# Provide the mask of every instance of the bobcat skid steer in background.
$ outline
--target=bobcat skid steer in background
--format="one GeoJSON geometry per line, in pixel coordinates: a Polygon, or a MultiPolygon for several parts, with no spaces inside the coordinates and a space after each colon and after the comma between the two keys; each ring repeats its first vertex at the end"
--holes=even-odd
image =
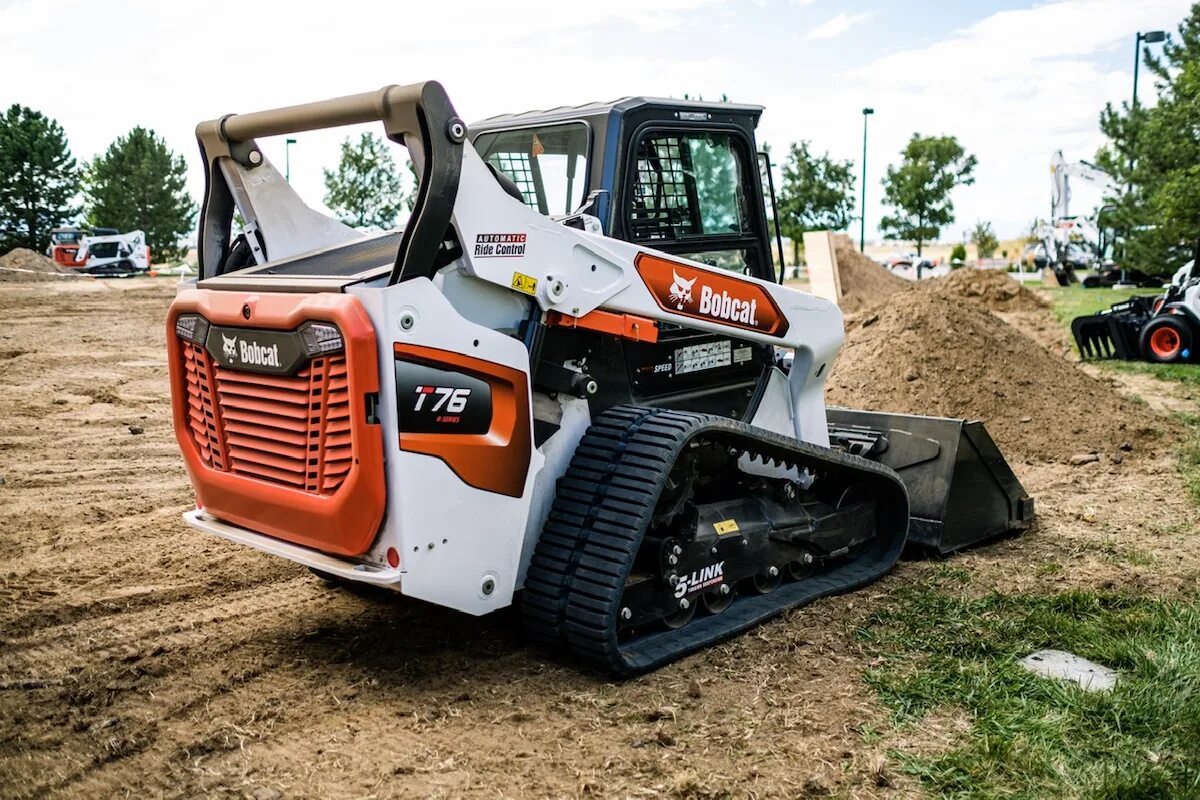
{"type": "Polygon", "coordinates": [[[433,82],[205,122],[197,130],[208,180],[200,227],[198,284],[180,291],[167,319],[176,434],[198,499],[188,525],[295,561],[333,578],[378,585],[472,614],[485,614],[519,601],[530,638],[608,674],[629,675],[653,668],[818,597],[863,586],[890,570],[911,530],[924,545],[948,551],[1029,524],[1033,506],[979,423],[825,409],[822,386],[842,341],[842,317],[836,306],[773,280],[752,132],[714,118],[713,104],[646,106],[628,120],[608,113],[603,132],[584,124],[584,148],[570,166],[558,156],[567,143],[547,133],[529,144],[530,170],[526,188],[477,153],[441,86],[433,82]],[[421,178],[415,209],[404,231],[367,237],[307,208],[263,155],[255,138],[374,121],[408,150],[421,178]],[[629,145],[647,132],[695,133],[698,143],[737,133],[733,162],[660,140],[644,154],[629,145]],[[588,214],[549,204],[546,189],[575,183],[591,197],[588,214]],[[715,210],[692,220],[667,193],[679,191],[715,210]],[[622,215],[635,229],[628,242],[602,235],[622,215]],[[682,252],[685,223],[711,252],[682,252]],[[733,271],[718,266],[735,250],[751,261],[733,271]],[[236,209],[250,234],[230,233],[236,209]]]}
{"type": "MultiPolygon", "coordinates": [[[[1072,320],[1072,332],[1082,359],[1108,359],[1143,360],[1155,363],[1186,362],[1200,360],[1197,348],[1200,343],[1200,261],[1194,258],[1176,272],[1171,282],[1161,295],[1135,296],[1095,314],[1077,317],[1072,320]]],[[[1200,255],[1199,241],[1196,255],[1200,255]]]]}
{"type": "Polygon", "coordinates": [[[58,228],[51,231],[51,244],[47,254],[61,266],[87,274],[104,277],[126,277],[149,271],[150,266],[150,254],[143,231],[137,230],[119,234],[115,229],[102,228],[87,230],[76,228],[58,228]]]}

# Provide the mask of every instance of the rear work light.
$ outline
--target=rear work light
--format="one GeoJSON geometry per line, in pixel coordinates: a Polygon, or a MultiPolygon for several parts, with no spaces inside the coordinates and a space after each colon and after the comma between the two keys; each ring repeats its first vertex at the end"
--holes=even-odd
{"type": "Polygon", "coordinates": [[[175,332],[178,337],[203,346],[207,339],[210,325],[208,321],[199,315],[193,314],[183,314],[176,319],[175,332]]]}
{"type": "Polygon", "coordinates": [[[310,358],[341,351],[344,347],[343,339],[338,328],[331,324],[315,322],[307,322],[298,329],[306,353],[310,358]]]}

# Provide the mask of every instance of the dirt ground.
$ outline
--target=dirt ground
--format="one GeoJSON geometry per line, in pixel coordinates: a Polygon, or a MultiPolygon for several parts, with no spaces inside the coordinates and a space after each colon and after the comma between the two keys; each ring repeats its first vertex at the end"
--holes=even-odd
{"type": "MultiPolygon", "coordinates": [[[[853,632],[899,585],[948,563],[970,571],[976,590],[1032,591],[1081,586],[1126,586],[1167,593],[1200,577],[1197,516],[1185,495],[1165,441],[1133,470],[1106,457],[1078,468],[1037,458],[1013,465],[1039,505],[1034,530],[945,562],[904,562],[891,576],[861,592],[813,604],[738,639],[636,680],[616,685],[526,651],[511,612],[479,620],[393,596],[329,589],[296,566],[186,529],[179,516],[192,502],[171,429],[162,323],[173,289],[169,281],[142,279],[0,287],[0,782],[0,796],[34,796],[635,797],[917,796],[920,791],[885,754],[891,749],[949,747],[971,722],[950,717],[898,732],[860,677],[869,663],[853,632]]],[[[1141,380],[1137,388],[1151,414],[1180,400],[1176,386],[1141,380]]]]}

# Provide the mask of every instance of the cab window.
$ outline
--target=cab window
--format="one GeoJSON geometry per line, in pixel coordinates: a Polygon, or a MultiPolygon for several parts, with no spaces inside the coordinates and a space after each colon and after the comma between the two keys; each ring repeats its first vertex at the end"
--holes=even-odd
{"type": "Polygon", "coordinates": [[[696,133],[657,132],[646,135],[639,141],[629,211],[630,227],[634,240],[646,242],[702,236],[741,236],[752,231],[742,188],[744,165],[732,136],[717,132],[696,133]]]}
{"type": "Polygon", "coordinates": [[[568,124],[482,133],[475,140],[475,147],[480,156],[516,183],[526,205],[545,215],[567,215],[581,206],[585,195],[588,141],[588,129],[582,122],[568,124]]]}

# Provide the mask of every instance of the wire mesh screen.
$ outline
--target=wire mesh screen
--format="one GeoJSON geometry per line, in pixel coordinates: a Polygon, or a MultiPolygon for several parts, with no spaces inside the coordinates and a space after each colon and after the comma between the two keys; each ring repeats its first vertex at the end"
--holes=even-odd
{"type": "Polygon", "coordinates": [[[526,153],[502,152],[491,153],[487,158],[489,162],[513,181],[521,192],[524,202],[531,207],[537,209],[538,205],[536,188],[530,155],[526,153]]]}
{"type": "Polygon", "coordinates": [[[691,152],[679,136],[652,136],[641,139],[637,154],[637,167],[632,199],[631,221],[634,238],[641,240],[672,238],[700,232],[694,199],[694,187],[690,188],[687,176],[693,173],[691,152]]]}

